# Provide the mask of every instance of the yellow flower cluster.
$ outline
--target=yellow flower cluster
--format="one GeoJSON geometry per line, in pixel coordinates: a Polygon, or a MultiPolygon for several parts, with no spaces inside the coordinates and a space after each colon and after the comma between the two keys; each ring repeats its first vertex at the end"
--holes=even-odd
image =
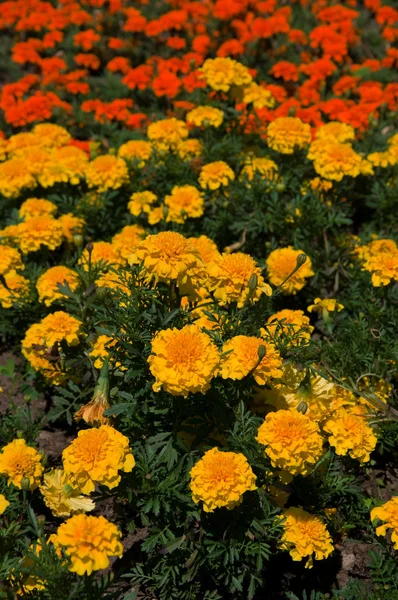
{"type": "Polygon", "coordinates": [[[229,183],[235,179],[235,175],[232,169],[223,161],[215,161],[202,167],[199,177],[199,183],[202,189],[208,189],[212,191],[216,190],[223,186],[228,186],[229,183]]]}
{"type": "Polygon", "coordinates": [[[216,508],[225,507],[230,510],[242,502],[244,492],[256,489],[256,478],[245,456],[241,453],[227,452],[220,452],[217,447],[205,452],[203,457],[195,464],[190,473],[191,479],[190,486],[195,503],[203,502],[203,511],[212,513],[216,508]]]}
{"type": "Polygon", "coordinates": [[[78,288],[78,277],[76,272],[64,266],[55,266],[44,272],[37,280],[36,285],[39,296],[39,301],[44,303],[46,306],[50,306],[54,302],[66,297],[60,290],[58,286],[68,284],[72,292],[78,288]]]}
{"type": "Polygon", "coordinates": [[[360,412],[356,414],[344,408],[339,409],[333,415],[323,426],[323,430],[329,434],[328,441],[331,446],[335,447],[335,450],[338,455],[346,455],[347,453],[353,458],[362,463],[370,461],[370,454],[375,448],[377,440],[371,427],[367,423],[364,416],[360,412]]]}
{"type": "Polygon", "coordinates": [[[223,346],[220,368],[220,374],[224,379],[231,378],[229,379],[239,380],[251,374],[258,385],[264,385],[272,378],[277,378],[282,376],[282,360],[279,353],[272,344],[264,341],[260,338],[239,335],[234,337],[226,342],[223,346]]]}
{"type": "Polygon", "coordinates": [[[11,442],[2,448],[0,455],[0,475],[8,477],[8,484],[12,484],[19,488],[34,490],[39,485],[44,469],[41,462],[42,457],[37,450],[27,445],[24,439],[16,439],[11,442]]]}
{"type": "Polygon", "coordinates": [[[199,71],[200,77],[205,80],[207,84],[214,90],[219,91],[228,92],[232,86],[247,86],[252,82],[252,78],[247,67],[228,57],[227,58],[220,57],[213,59],[207,59],[204,63],[199,71]]]}
{"type": "Polygon", "coordinates": [[[301,256],[305,256],[302,250],[295,250],[292,246],[287,246],[289,247],[277,249],[271,252],[266,261],[270,283],[276,286],[280,286],[284,282],[282,290],[285,294],[294,294],[305,286],[306,282],[306,278],[313,276],[314,274],[312,267],[311,259],[307,256],[304,263],[299,263],[301,256]]]}
{"type": "Polygon", "coordinates": [[[112,489],[118,485],[121,479],[119,471],[130,472],[136,464],[130,449],[128,438],[109,425],[103,425],[96,429],[80,430],[76,439],[62,453],[64,470],[71,481],[83,494],[90,494],[95,488],[95,484],[98,483],[112,489]]]}
{"type": "Polygon", "coordinates": [[[186,120],[187,124],[192,124],[199,127],[202,126],[207,127],[212,126],[217,128],[222,124],[224,115],[222,110],[209,106],[199,106],[188,112],[186,116],[186,120]]]}
{"type": "Polygon", "coordinates": [[[292,507],[283,512],[284,521],[283,522],[282,548],[289,550],[290,555],[294,561],[300,561],[307,558],[305,568],[312,568],[313,564],[313,559],[322,560],[328,557],[334,550],[331,537],[325,526],[319,518],[306,512],[300,507],[298,508],[292,507]]]}
{"type": "Polygon", "coordinates": [[[272,315],[267,319],[266,327],[260,329],[260,334],[264,337],[271,336],[271,338],[287,338],[292,346],[298,346],[310,338],[314,328],[310,325],[310,321],[303,311],[299,310],[284,309],[272,315]]]}
{"type": "Polygon", "coordinates": [[[267,143],[270,148],[282,154],[292,154],[294,150],[303,148],[310,144],[311,140],[311,128],[307,123],[303,123],[299,118],[293,117],[278,117],[268,125],[267,132],[267,143]]]}
{"type": "Polygon", "coordinates": [[[385,522],[376,528],[376,534],[379,536],[386,536],[387,529],[391,529],[391,540],[396,550],[398,550],[398,496],[393,498],[381,506],[372,509],[370,516],[372,521],[378,519],[385,522]]]}

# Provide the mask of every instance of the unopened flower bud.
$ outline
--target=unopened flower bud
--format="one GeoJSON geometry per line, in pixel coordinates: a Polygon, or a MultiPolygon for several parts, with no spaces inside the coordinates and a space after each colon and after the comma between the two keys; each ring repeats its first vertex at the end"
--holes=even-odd
{"type": "Polygon", "coordinates": [[[265,357],[266,353],[266,348],[262,343],[258,348],[258,356],[260,361],[265,357]]]}
{"type": "Polygon", "coordinates": [[[255,290],[258,284],[258,278],[256,273],[252,273],[252,274],[249,279],[248,284],[249,289],[252,293],[255,290]]]}
{"type": "Polygon", "coordinates": [[[303,414],[307,414],[306,413],[308,409],[308,406],[306,402],[305,401],[301,401],[297,407],[297,411],[303,414]]]}
{"type": "Polygon", "coordinates": [[[74,245],[78,247],[78,248],[82,246],[83,242],[83,236],[80,234],[74,234],[72,240],[73,238],[73,241],[74,245]]]}
{"type": "Polygon", "coordinates": [[[93,245],[91,242],[87,243],[86,248],[87,251],[90,255],[93,250],[93,245]]]}
{"type": "Polygon", "coordinates": [[[30,479],[27,477],[23,477],[21,480],[21,489],[25,491],[28,491],[30,488],[30,479]]]}
{"type": "Polygon", "coordinates": [[[298,255],[296,263],[298,269],[299,266],[300,267],[306,262],[307,258],[306,254],[302,253],[298,255]]]}

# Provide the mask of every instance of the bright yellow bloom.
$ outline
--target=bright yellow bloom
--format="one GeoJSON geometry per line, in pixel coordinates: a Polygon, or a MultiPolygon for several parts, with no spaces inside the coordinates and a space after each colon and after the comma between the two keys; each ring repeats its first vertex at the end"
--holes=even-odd
{"type": "Polygon", "coordinates": [[[16,270],[20,270],[24,268],[22,261],[21,256],[18,250],[10,246],[4,245],[0,245],[0,275],[4,275],[9,272],[16,270]]]}
{"type": "Polygon", "coordinates": [[[203,145],[201,141],[196,139],[190,139],[183,141],[179,144],[178,149],[178,154],[181,159],[185,161],[188,161],[200,156],[203,151],[203,145]]]}
{"type": "Polygon", "coordinates": [[[174,186],[170,195],[165,195],[165,204],[168,209],[167,218],[167,222],[184,223],[187,218],[198,218],[202,216],[204,212],[204,204],[203,193],[198,190],[193,185],[184,185],[182,186],[174,186]]]}
{"type": "Polygon", "coordinates": [[[367,160],[375,167],[379,167],[386,168],[397,163],[391,151],[385,151],[383,152],[376,152],[372,153],[367,156],[367,160]]]}
{"type": "Polygon", "coordinates": [[[79,342],[79,336],[82,323],[74,317],[62,311],[57,311],[46,316],[40,323],[40,325],[48,347],[52,347],[56,342],[60,342],[64,340],[71,346],[77,345],[79,342]]]}
{"type": "Polygon", "coordinates": [[[305,567],[312,568],[313,564],[313,559],[318,560],[322,560],[328,557],[333,551],[332,539],[326,527],[319,517],[312,515],[300,508],[292,507],[283,512],[284,521],[282,524],[284,531],[281,539],[282,543],[282,548],[290,551],[290,555],[294,561],[300,561],[305,558],[308,558],[305,567]]]}
{"type": "Polygon", "coordinates": [[[219,300],[221,305],[237,302],[238,308],[242,307],[246,301],[256,302],[264,292],[269,297],[272,292],[270,286],[264,282],[260,269],[254,260],[250,255],[239,252],[235,253],[225,253],[221,255],[217,262],[208,265],[209,283],[210,288],[214,293],[214,297],[219,300]]]}
{"type": "Polygon", "coordinates": [[[141,226],[137,225],[126,225],[119,233],[115,234],[112,240],[112,245],[116,250],[120,257],[124,262],[127,262],[128,258],[131,254],[135,246],[139,244],[143,238],[145,234],[145,230],[141,226]]]}
{"type": "Polygon", "coordinates": [[[58,285],[68,284],[71,290],[74,291],[77,289],[79,283],[77,273],[71,269],[61,265],[50,268],[38,278],[36,285],[39,296],[39,301],[44,303],[46,306],[50,306],[54,301],[67,297],[59,289],[58,285]]]}
{"type": "Polygon", "coordinates": [[[156,195],[150,191],[143,191],[141,192],[136,192],[132,194],[130,200],[128,204],[128,209],[132,215],[137,216],[141,215],[143,213],[149,213],[151,209],[152,204],[154,204],[158,199],[156,195]]]}
{"type": "Polygon", "coordinates": [[[364,463],[370,461],[370,454],[375,448],[377,441],[372,428],[368,425],[364,416],[360,414],[355,414],[344,408],[342,408],[330,417],[330,418],[323,426],[323,430],[329,434],[328,441],[331,446],[335,447],[335,450],[338,455],[345,455],[348,453],[352,458],[364,463]]]}
{"type": "Polygon", "coordinates": [[[228,92],[233,85],[238,86],[248,85],[252,82],[252,78],[247,67],[228,57],[218,57],[214,59],[207,59],[199,70],[199,74],[200,78],[204,79],[209,86],[214,90],[228,92]]]}
{"type": "Polygon", "coordinates": [[[303,311],[299,310],[284,309],[270,316],[266,324],[266,329],[262,328],[260,330],[260,334],[264,337],[270,336],[273,337],[285,337],[289,339],[289,344],[293,346],[300,346],[305,340],[309,340],[312,332],[314,328],[310,325],[310,321],[303,311]]]}
{"type": "Polygon", "coordinates": [[[39,182],[46,187],[53,184],[58,181],[68,182],[73,185],[77,185],[84,177],[89,160],[87,154],[82,150],[73,146],[68,146],[58,149],[53,153],[51,162],[45,165],[38,177],[39,182]]]}
{"type": "Polygon", "coordinates": [[[12,484],[21,489],[21,488],[34,490],[39,485],[44,468],[41,463],[42,457],[37,450],[27,445],[24,439],[16,439],[11,442],[2,448],[0,455],[0,474],[8,478],[8,484],[12,484]]]}
{"type": "Polygon", "coordinates": [[[311,140],[311,128],[307,123],[303,123],[299,118],[293,117],[278,117],[268,125],[267,132],[267,145],[274,150],[283,154],[292,154],[296,148],[300,149],[310,144],[311,140]]]}
{"type": "MultiPolygon", "coordinates": [[[[301,249],[296,250],[291,246],[277,249],[271,252],[266,261],[270,283],[276,286],[281,285],[288,276],[293,272],[297,265],[297,261],[300,255],[305,255],[301,249]]],[[[306,282],[306,278],[313,276],[314,274],[312,267],[311,259],[307,256],[306,260],[290,278],[283,284],[282,291],[286,294],[294,294],[305,286],[306,282]]]]}
{"type": "Polygon", "coordinates": [[[91,252],[86,248],[83,252],[79,260],[79,264],[81,264],[84,270],[88,271],[91,259],[91,266],[96,268],[101,267],[103,268],[112,265],[120,265],[124,263],[119,253],[112,243],[101,241],[97,242],[93,242],[91,252]]]}
{"type": "Polygon", "coordinates": [[[250,372],[259,385],[264,385],[272,378],[278,378],[283,374],[282,368],[282,359],[279,353],[272,344],[264,341],[260,338],[239,335],[232,338],[223,345],[220,369],[220,375],[225,379],[229,378],[236,380],[244,379],[250,372]]]}
{"type": "Polygon", "coordinates": [[[325,124],[318,128],[314,137],[318,140],[330,141],[339,143],[350,142],[355,139],[355,131],[353,127],[344,123],[337,121],[332,121],[326,124],[325,124]]]}
{"type": "Polygon", "coordinates": [[[235,179],[235,174],[225,161],[216,161],[203,166],[198,179],[200,186],[204,189],[209,189],[213,191],[220,188],[222,186],[226,186],[235,179]]]}
{"type": "Polygon", "coordinates": [[[308,313],[315,312],[320,312],[327,313],[336,311],[339,312],[345,307],[336,300],[337,299],[327,298],[323,299],[319,298],[314,298],[314,304],[307,307],[308,313]]]}
{"type": "Polygon", "coordinates": [[[18,197],[23,190],[28,189],[33,189],[36,185],[36,181],[25,160],[21,158],[12,158],[0,164],[0,194],[8,198],[18,197]]]}
{"type": "Polygon", "coordinates": [[[57,210],[57,206],[52,202],[48,200],[42,199],[33,198],[29,198],[21,204],[19,211],[19,216],[26,221],[27,220],[33,217],[48,216],[53,217],[57,210]]]}
{"type": "Polygon", "coordinates": [[[245,177],[251,182],[257,174],[262,180],[266,179],[274,181],[277,177],[278,173],[278,167],[274,161],[265,157],[249,157],[246,161],[247,164],[244,166],[240,174],[240,179],[244,179],[245,177]]]}
{"type": "Polygon", "coordinates": [[[95,488],[95,483],[99,483],[110,489],[116,488],[122,479],[118,471],[131,472],[135,465],[135,461],[130,449],[128,438],[109,425],[102,425],[102,427],[85,430],[80,430],[77,437],[63,452],[62,456],[64,469],[74,485],[80,489],[83,494],[90,494],[95,488]]]}
{"type": "Polygon", "coordinates": [[[93,345],[93,348],[90,353],[90,357],[95,359],[94,363],[94,367],[98,369],[102,367],[104,363],[106,358],[109,357],[109,349],[117,343],[117,340],[107,335],[104,334],[99,336],[93,345]]]}
{"type": "Polygon", "coordinates": [[[99,156],[89,163],[87,165],[85,169],[86,180],[89,187],[91,188],[95,188],[100,192],[117,189],[123,186],[129,179],[127,166],[124,160],[111,155],[102,155],[104,156],[99,156]]]}
{"type": "Polygon", "coordinates": [[[148,138],[152,143],[154,148],[159,152],[170,152],[178,150],[179,146],[188,136],[188,130],[186,125],[184,122],[173,117],[173,118],[161,120],[150,124],[147,131],[148,138]]]}
{"type": "Polygon", "coordinates": [[[318,425],[307,416],[293,409],[269,413],[260,427],[256,439],[259,443],[265,446],[265,452],[271,460],[272,466],[285,470],[294,475],[300,474],[305,475],[309,473],[322,454],[322,440],[318,425]]]}
{"type": "Polygon", "coordinates": [[[38,251],[43,246],[47,247],[51,250],[55,250],[63,242],[63,232],[62,227],[59,221],[49,216],[43,215],[42,216],[32,217],[18,225],[18,241],[21,251],[25,254],[38,251]]]}
{"type": "Polygon", "coordinates": [[[199,268],[203,266],[203,262],[197,249],[192,245],[188,239],[176,232],[167,231],[154,235],[149,235],[134,248],[129,260],[130,264],[142,264],[142,275],[147,282],[156,281],[169,283],[172,281],[176,281],[178,285],[186,284],[189,278],[189,271],[195,268],[199,268]]]}
{"type": "Polygon", "coordinates": [[[43,497],[44,502],[51,511],[54,516],[61,517],[67,517],[73,514],[84,512],[89,512],[95,508],[95,503],[90,499],[82,495],[81,490],[73,486],[67,474],[61,469],[53,469],[43,475],[43,482],[40,487],[40,491],[43,497]]]}
{"type": "Polygon", "coordinates": [[[10,308],[16,304],[21,304],[27,301],[29,296],[30,284],[29,280],[24,277],[14,270],[8,272],[4,277],[5,286],[0,281],[0,303],[3,308],[10,308]]]}
{"type": "Polygon", "coordinates": [[[27,149],[32,150],[33,146],[34,147],[40,146],[40,138],[32,132],[21,132],[11,136],[6,142],[6,150],[7,154],[11,157],[18,156],[20,152],[27,149]]]}
{"type": "Polygon", "coordinates": [[[51,123],[41,123],[34,126],[32,130],[32,134],[39,140],[41,145],[48,147],[53,147],[55,148],[66,145],[71,141],[71,136],[66,129],[58,125],[51,123]]]}
{"type": "Polygon", "coordinates": [[[398,550],[398,495],[381,506],[372,509],[370,516],[372,522],[377,519],[385,522],[376,528],[376,534],[379,536],[385,536],[387,532],[387,529],[392,529],[391,536],[391,540],[396,550],[398,550]]]}
{"type": "Polygon", "coordinates": [[[266,89],[254,82],[252,82],[249,86],[245,87],[243,91],[243,101],[246,105],[252,103],[255,109],[260,109],[265,107],[269,108],[273,108],[275,105],[275,100],[270,91],[266,89]]]}
{"type": "Polygon", "coordinates": [[[152,150],[151,145],[149,142],[142,140],[129,140],[120,146],[118,152],[118,156],[126,160],[133,161],[138,161],[138,168],[143,168],[145,164],[151,156],[152,150]]]}
{"type": "Polygon", "coordinates": [[[224,115],[223,111],[214,107],[208,106],[198,106],[189,112],[186,116],[186,122],[191,123],[199,127],[202,126],[207,127],[212,126],[217,128],[222,124],[224,115]]]}
{"type": "Polygon", "coordinates": [[[363,269],[372,273],[372,285],[378,287],[387,285],[392,281],[398,281],[398,250],[397,249],[389,251],[372,252],[367,258],[363,266],[363,269]]]}
{"type": "Polygon", "coordinates": [[[90,575],[94,571],[104,569],[109,566],[109,558],[115,556],[120,557],[123,553],[123,547],[120,541],[121,537],[120,531],[117,527],[102,516],[96,517],[82,514],[73,516],[59,526],[57,531],[55,540],[56,546],[62,546],[66,554],[70,559],[71,563],[69,570],[81,576],[85,574],[90,575]]]}
{"type": "Polygon", "coordinates": [[[61,215],[58,220],[62,228],[62,233],[64,238],[69,242],[74,242],[74,236],[80,236],[85,228],[86,223],[83,218],[73,215],[73,213],[66,213],[68,214],[61,215]]]}
{"type": "Polygon", "coordinates": [[[0,494],[0,515],[2,515],[5,511],[9,505],[10,503],[5,497],[3,494],[0,494]]]}
{"type": "Polygon", "coordinates": [[[225,507],[230,510],[241,503],[245,492],[257,489],[255,484],[256,478],[245,456],[241,453],[227,452],[220,452],[217,447],[207,451],[201,459],[195,464],[190,473],[191,479],[190,486],[193,496],[193,502],[198,503],[203,501],[203,511],[212,513],[216,508],[225,507]]]}
{"type": "Polygon", "coordinates": [[[202,332],[196,325],[188,325],[179,330],[175,328],[163,330],[156,334],[152,341],[152,353],[148,359],[150,370],[156,380],[152,388],[157,392],[163,389],[173,395],[180,395],[187,397],[189,393],[204,393],[209,389],[211,380],[217,373],[220,359],[219,352],[206,333],[202,332]]]}
{"type": "Polygon", "coordinates": [[[102,273],[100,277],[96,280],[96,284],[98,288],[106,288],[117,291],[118,290],[128,294],[129,292],[129,288],[127,284],[131,279],[131,274],[127,271],[118,270],[120,272],[109,271],[105,273],[102,273]]]}
{"type": "Polygon", "coordinates": [[[334,141],[317,140],[311,146],[307,157],[313,161],[314,169],[323,178],[336,181],[341,181],[344,176],[356,177],[363,172],[367,164],[361,156],[353,150],[349,144],[345,144],[334,141]]]}
{"type": "Polygon", "coordinates": [[[202,235],[197,238],[191,237],[187,239],[198,251],[204,263],[208,264],[217,261],[221,256],[215,243],[215,242],[205,235],[202,235]]]}

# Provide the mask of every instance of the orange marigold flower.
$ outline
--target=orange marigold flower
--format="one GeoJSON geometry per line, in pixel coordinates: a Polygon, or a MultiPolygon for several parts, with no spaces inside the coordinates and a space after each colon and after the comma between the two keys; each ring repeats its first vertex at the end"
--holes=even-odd
{"type": "Polygon", "coordinates": [[[19,210],[19,216],[26,221],[27,220],[32,217],[49,216],[53,217],[57,210],[57,206],[52,202],[48,200],[42,199],[33,198],[29,198],[22,203],[19,210]]]}
{"type": "Polygon", "coordinates": [[[76,272],[64,266],[60,265],[51,268],[44,272],[38,279],[36,285],[39,296],[39,301],[44,303],[46,306],[50,306],[53,302],[66,297],[59,289],[59,285],[63,285],[68,284],[71,290],[74,291],[78,288],[78,277],[76,272]]]}
{"type": "Polygon", "coordinates": [[[310,144],[311,140],[311,131],[310,127],[307,123],[303,123],[300,119],[293,117],[279,117],[269,124],[267,130],[267,142],[269,147],[278,152],[285,154],[292,154],[296,148],[300,149],[310,144]]]}
{"type": "Polygon", "coordinates": [[[10,246],[6,245],[0,245],[0,275],[4,275],[11,271],[16,270],[20,270],[24,268],[22,261],[21,256],[18,250],[10,246]]]}

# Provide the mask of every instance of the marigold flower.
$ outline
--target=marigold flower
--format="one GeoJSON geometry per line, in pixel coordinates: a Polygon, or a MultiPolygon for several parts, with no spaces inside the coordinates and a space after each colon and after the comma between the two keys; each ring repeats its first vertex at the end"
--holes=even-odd
{"type": "Polygon", "coordinates": [[[353,127],[345,123],[337,121],[332,121],[326,124],[325,124],[318,128],[314,137],[318,140],[324,140],[329,142],[331,141],[341,143],[353,141],[355,138],[355,131],[353,127]]]}
{"type": "Polygon", "coordinates": [[[360,414],[355,414],[344,408],[342,408],[333,414],[323,426],[323,430],[329,434],[328,441],[330,445],[334,447],[338,455],[345,455],[348,453],[352,458],[364,463],[370,461],[370,454],[376,447],[377,439],[373,432],[372,428],[368,425],[364,416],[360,414]]]}
{"type": "Polygon", "coordinates": [[[138,244],[129,258],[129,264],[142,264],[143,269],[142,274],[147,282],[155,281],[159,281],[168,283],[174,280],[179,286],[188,283],[189,279],[189,272],[195,268],[199,268],[203,266],[203,262],[197,249],[183,236],[175,232],[166,231],[155,235],[149,235],[143,241],[138,244]]]}
{"type": "Polygon", "coordinates": [[[18,225],[18,243],[22,252],[26,254],[40,250],[41,246],[47,247],[51,250],[55,250],[63,242],[63,234],[62,227],[59,221],[49,216],[41,215],[42,216],[32,217],[18,225]]]}
{"type": "Polygon", "coordinates": [[[58,125],[51,123],[39,123],[33,127],[32,132],[40,141],[41,145],[52,148],[56,148],[67,145],[71,140],[71,136],[68,131],[64,128],[58,125]]]}
{"type": "Polygon", "coordinates": [[[240,174],[239,178],[242,179],[246,177],[251,182],[255,176],[255,175],[259,175],[263,180],[266,179],[274,181],[277,177],[278,171],[278,167],[274,161],[265,157],[250,157],[246,160],[247,164],[243,168],[240,174]]]}
{"type": "Polygon", "coordinates": [[[118,152],[118,156],[126,160],[132,161],[136,160],[138,163],[138,167],[142,168],[151,156],[152,152],[152,148],[150,143],[146,141],[142,140],[129,140],[120,146],[118,152]]]}
{"type": "Polygon", "coordinates": [[[315,312],[320,312],[328,314],[329,312],[333,312],[335,311],[339,312],[345,307],[336,300],[337,299],[327,298],[323,299],[319,298],[314,298],[314,304],[307,307],[308,313],[315,312]]]}
{"type": "Polygon", "coordinates": [[[83,231],[85,227],[86,223],[84,219],[76,216],[71,213],[66,213],[68,214],[61,215],[58,220],[62,228],[62,233],[64,238],[69,242],[74,242],[74,236],[79,236],[83,231]]]}
{"type": "Polygon", "coordinates": [[[102,368],[104,364],[110,353],[109,349],[117,343],[117,340],[107,335],[103,334],[99,336],[95,342],[94,341],[93,347],[90,353],[90,357],[95,359],[94,363],[94,367],[98,369],[102,368]]]}
{"type": "Polygon", "coordinates": [[[191,123],[198,127],[203,126],[205,127],[212,126],[217,128],[222,124],[224,115],[223,111],[214,107],[208,106],[199,106],[187,113],[186,118],[186,123],[191,123]]]}
{"type": "Polygon", "coordinates": [[[59,526],[56,535],[55,542],[56,546],[62,546],[66,554],[70,559],[71,563],[69,570],[81,576],[85,574],[90,575],[94,571],[104,569],[109,566],[109,558],[115,556],[120,557],[123,553],[123,547],[120,541],[121,533],[117,527],[102,516],[96,517],[83,514],[73,516],[59,526]]]}
{"type": "Polygon", "coordinates": [[[188,325],[179,330],[175,328],[163,330],[156,334],[152,341],[152,353],[148,359],[150,370],[156,380],[152,388],[157,392],[163,389],[173,395],[180,395],[187,397],[189,393],[204,393],[209,389],[211,379],[217,374],[220,358],[217,347],[211,341],[207,334],[203,332],[195,325],[188,325]]]}
{"type": "Polygon", "coordinates": [[[372,273],[372,285],[378,287],[387,285],[392,281],[398,281],[398,251],[396,248],[389,251],[383,251],[377,252],[371,251],[366,260],[363,266],[363,269],[372,273]]]}
{"type": "Polygon", "coordinates": [[[249,300],[255,302],[259,300],[260,296],[264,293],[269,296],[272,294],[270,286],[264,282],[260,269],[250,255],[239,252],[235,253],[223,253],[216,262],[212,263],[208,266],[209,282],[209,289],[213,291],[215,298],[223,305],[236,301],[239,309],[249,300]]]}
{"type": "Polygon", "coordinates": [[[247,67],[228,57],[227,58],[220,57],[213,59],[207,59],[204,63],[199,71],[199,77],[205,80],[207,84],[214,90],[219,91],[228,92],[232,85],[239,86],[247,86],[252,82],[252,78],[247,67]]]}
{"type": "Polygon", "coordinates": [[[5,497],[3,494],[0,494],[0,515],[2,515],[5,511],[9,505],[10,503],[5,497]]]}
{"type": "Polygon", "coordinates": [[[64,469],[74,485],[80,489],[83,494],[90,494],[95,488],[95,483],[99,483],[111,489],[116,488],[122,479],[118,471],[130,472],[136,464],[130,449],[128,438],[109,425],[103,425],[98,428],[78,431],[78,436],[63,452],[62,456],[64,469]]]}
{"type": "Polygon", "coordinates": [[[53,217],[57,209],[56,205],[50,201],[44,199],[30,198],[23,202],[20,207],[19,212],[19,216],[26,221],[33,217],[48,216],[53,217]]]}
{"type": "Polygon", "coordinates": [[[398,496],[388,501],[381,506],[372,509],[370,515],[371,520],[372,522],[378,519],[385,522],[376,528],[376,534],[379,536],[385,536],[387,532],[387,529],[392,529],[391,538],[395,549],[398,550],[398,496]]]}
{"type": "Polygon", "coordinates": [[[90,262],[93,267],[97,268],[101,266],[104,267],[112,265],[120,265],[124,262],[114,245],[108,242],[100,241],[96,242],[93,242],[91,250],[86,248],[83,252],[79,260],[79,264],[81,264],[84,270],[88,271],[90,262]]]}
{"type": "Polygon", "coordinates": [[[204,214],[204,204],[203,193],[193,186],[189,185],[184,185],[182,186],[174,186],[170,194],[165,196],[164,204],[168,207],[167,220],[169,222],[184,223],[187,218],[198,218],[204,214]]]}
{"type": "Polygon", "coordinates": [[[329,142],[320,140],[313,143],[310,148],[308,156],[313,162],[315,170],[321,177],[336,181],[340,181],[346,176],[356,177],[362,173],[366,162],[359,154],[357,154],[349,144],[345,144],[334,141],[329,142]]]}
{"type": "Polygon", "coordinates": [[[191,237],[187,239],[198,251],[204,263],[208,264],[217,261],[221,256],[218,250],[217,246],[213,240],[204,235],[202,235],[197,238],[191,237]]]}
{"type": "Polygon", "coordinates": [[[227,452],[220,452],[217,447],[207,451],[201,459],[195,464],[190,473],[191,479],[190,486],[195,504],[203,501],[203,511],[212,513],[216,508],[225,507],[230,510],[241,503],[245,492],[257,489],[255,484],[256,478],[245,456],[241,453],[227,452]]]}
{"type": "Polygon", "coordinates": [[[44,502],[51,511],[54,516],[61,517],[67,517],[73,514],[84,512],[89,512],[95,508],[95,503],[90,499],[82,495],[81,490],[73,486],[67,474],[61,469],[54,469],[44,474],[42,483],[40,487],[40,491],[43,497],[44,502]]]}
{"type": "MultiPolygon", "coordinates": [[[[302,255],[306,256],[302,250],[296,250],[291,246],[287,246],[289,247],[277,249],[271,252],[266,261],[269,279],[272,285],[278,286],[282,284],[286,279],[296,268],[298,259],[302,255]]],[[[306,282],[306,278],[313,276],[314,274],[312,267],[311,259],[307,256],[306,260],[283,285],[282,290],[285,294],[294,294],[305,286],[306,282]]]]}
{"type": "Polygon", "coordinates": [[[290,551],[290,555],[294,561],[300,561],[304,558],[307,558],[305,568],[312,568],[313,564],[313,559],[318,560],[322,560],[328,557],[334,549],[332,543],[332,539],[324,524],[319,517],[312,515],[300,508],[292,507],[283,512],[284,520],[282,524],[284,531],[281,540],[283,548],[290,551]]]}
{"type": "Polygon", "coordinates": [[[20,304],[28,299],[30,284],[29,280],[19,274],[14,269],[4,275],[4,285],[0,281],[0,303],[3,308],[10,308],[16,304],[20,304]]]}
{"type": "Polygon", "coordinates": [[[60,265],[51,268],[44,272],[38,279],[36,285],[39,296],[39,301],[44,302],[45,306],[50,306],[54,301],[67,297],[59,289],[58,285],[68,284],[71,290],[74,291],[78,288],[78,277],[76,272],[64,266],[60,265]]]}
{"type": "Polygon", "coordinates": [[[303,311],[299,310],[284,309],[270,316],[266,324],[266,329],[260,329],[260,334],[266,338],[268,334],[272,337],[287,337],[291,346],[298,346],[306,340],[309,340],[312,332],[314,328],[310,325],[310,321],[303,311]]]}
{"type": "Polygon", "coordinates": [[[186,125],[183,121],[171,118],[155,122],[149,125],[147,134],[155,149],[160,152],[176,151],[183,140],[185,140],[188,136],[188,130],[186,125]]]}
{"type": "Polygon", "coordinates": [[[132,194],[130,200],[128,204],[128,208],[131,214],[135,216],[139,216],[143,213],[149,213],[153,204],[158,200],[157,196],[153,192],[149,191],[144,191],[140,192],[136,192],[132,194]]]}
{"type": "Polygon", "coordinates": [[[307,416],[294,409],[289,409],[269,413],[260,427],[256,439],[259,443],[265,446],[265,452],[271,460],[271,466],[285,470],[294,475],[300,474],[307,475],[322,455],[322,440],[318,425],[307,416]]]}
{"type": "Polygon", "coordinates": [[[118,290],[128,294],[129,292],[129,288],[127,284],[131,280],[131,275],[129,272],[120,270],[120,266],[118,274],[113,270],[101,274],[101,276],[96,280],[96,284],[98,288],[106,288],[117,291],[118,290]]]}
{"type": "Polygon", "coordinates": [[[311,131],[310,127],[307,123],[303,123],[299,118],[293,117],[278,117],[268,125],[267,132],[267,142],[269,147],[278,152],[285,154],[292,154],[296,148],[300,149],[310,144],[311,140],[311,131]]]}
{"type": "Polygon", "coordinates": [[[246,105],[252,103],[255,109],[269,108],[273,108],[275,105],[275,100],[270,91],[261,86],[256,83],[252,82],[249,86],[245,87],[243,91],[243,101],[246,105]]]}
{"type": "Polygon", "coordinates": [[[133,250],[142,240],[145,234],[145,230],[141,226],[137,225],[126,225],[123,229],[112,238],[112,245],[116,250],[123,261],[127,261],[133,250]]]}
{"type": "Polygon", "coordinates": [[[232,338],[223,345],[220,368],[220,374],[222,378],[238,380],[242,379],[251,373],[256,381],[259,385],[265,385],[269,379],[279,377],[284,373],[281,369],[282,365],[282,359],[279,353],[272,344],[264,341],[260,338],[239,335],[232,338]]]}
{"type": "Polygon", "coordinates": [[[187,139],[189,140],[182,141],[179,145],[177,151],[180,158],[185,161],[191,160],[202,155],[203,149],[203,145],[201,141],[196,139],[187,139]]]}
{"type": "Polygon", "coordinates": [[[18,197],[23,190],[28,189],[33,189],[36,185],[36,181],[31,171],[27,165],[25,160],[21,158],[13,158],[0,164],[0,194],[7,198],[18,197]]]}
{"type": "Polygon", "coordinates": [[[15,487],[33,490],[39,485],[44,468],[41,463],[42,457],[37,450],[27,445],[25,439],[16,439],[11,442],[2,448],[0,455],[0,474],[8,478],[8,484],[13,484],[15,487]]]}
{"type": "Polygon", "coordinates": [[[110,155],[104,155],[96,157],[93,161],[89,162],[85,168],[85,174],[87,183],[90,188],[95,188],[100,192],[105,192],[112,189],[118,189],[129,181],[127,165],[123,159],[110,155]]]}
{"type": "Polygon", "coordinates": [[[10,246],[4,245],[0,245],[0,275],[4,275],[11,271],[20,270],[24,268],[22,261],[21,256],[18,250],[10,246]]]}
{"type": "Polygon", "coordinates": [[[220,188],[222,186],[226,186],[235,179],[235,175],[232,169],[223,161],[216,161],[203,166],[199,176],[199,184],[204,189],[209,189],[213,191],[220,188]]]}
{"type": "Polygon", "coordinates": [[[89,160],[87,154],[82,149],[72,146],[67,146],[56,150],[53,154],[53,161],[44,166],[43,170],[38,179],[40,183],[46,187],[53,184],[58,181],[68,182],[73,185],[77,185],[84,177],[89,160]]]}

